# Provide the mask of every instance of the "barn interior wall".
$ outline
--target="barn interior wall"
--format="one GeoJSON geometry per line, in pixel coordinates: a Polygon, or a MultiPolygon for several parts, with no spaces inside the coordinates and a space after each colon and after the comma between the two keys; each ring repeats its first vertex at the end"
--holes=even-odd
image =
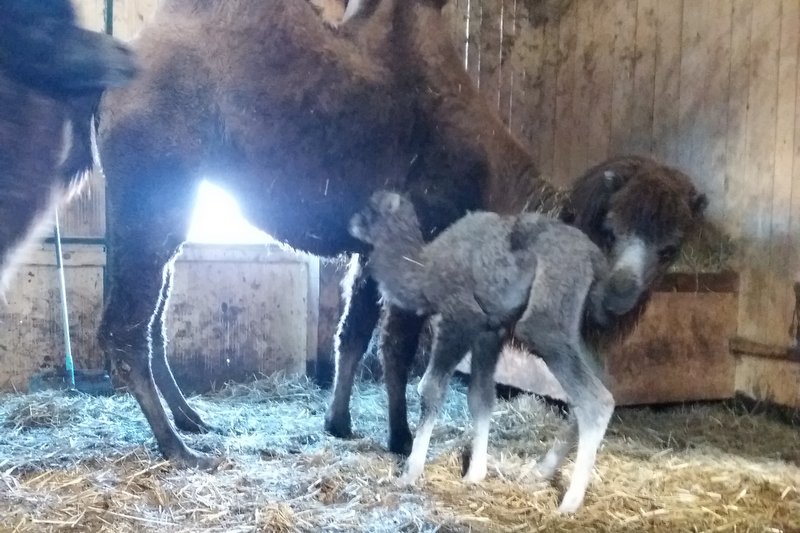
{"type": "MultiPolygon", "coordinates": [[[[710,199],[709,216],[731,239],[738,249],[733,266],[740,273],[737,336],[761,344],[786,348],[793,344],[796,332],[793,284],[800,275],[800,129],[798,101],[798,47],[800,43],[800,0],[498,0],[494,1],[454,0],[451,4],[453,31],[472,77],[510,126],[531,148],[544,174],[560,184],[567,184],[584,169],[606,157],[621,153],[650,154],[689,173],[710,199]]],[[[742,355],[737,362],[737,389],[753,396],[800,406],[800,365],[786,361],[768,360],[742,355]]]]}

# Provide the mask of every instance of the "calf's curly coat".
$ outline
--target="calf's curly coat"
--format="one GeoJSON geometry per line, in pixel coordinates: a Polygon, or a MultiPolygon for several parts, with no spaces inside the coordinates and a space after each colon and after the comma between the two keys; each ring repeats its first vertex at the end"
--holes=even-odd
{"type": "MultiPolygon", "coordinates": [[[[438,317],[431,357],[418,389],[421,395],[421,415],[403,481],[412,484],[422,472],[435,419],[441,407],[449,379],[466,352],[472,351],[469,404],[474,426],[471,458],[464,480],[475,483],[486,477],[489,423],[495,396],[493,374],[503,343],[513,340],[521,346],[541,356],[569,395],[573,423],[579,432],[577,458],[571,482],[559,510],[572,513],[581,505],[590,477],[596,454],[614,406],[613,398],[601,381],[595,360],[581,337],[584,312],[591,313],[596,321],[605,322],[607,261],[599,249],[582,231],[550,218],[533,213],[505,217],[491,212],[476,212],[466,215],[426,245],[412,203],[397,193],[376,192],[365,209],[351,218],[350,233],[372,246],[367,270],[378,282],[384,298],[393,305],[420,315],[438,317]]],[[[559,442],[540,464],[540,475],[550,477],[562,462],[567,448],[559,442]]]]}

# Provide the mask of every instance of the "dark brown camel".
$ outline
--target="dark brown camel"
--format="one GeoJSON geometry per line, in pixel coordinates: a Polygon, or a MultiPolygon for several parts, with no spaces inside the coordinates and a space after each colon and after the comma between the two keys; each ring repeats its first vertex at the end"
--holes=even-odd
{"type": "MultiPolygon", "coordinates": [[[[530,156],[506,129],[472,85],[443,27],[442,0],[366,0],[339,29],[324,23],[310,2],[295,0],[234,0],[216,3],[205,0],[166,0],[134,45],[142,64],[142,74],[129,88],[108,93],[101,105],[98,147],[107,180],[109,239],[108,270],[110,285],[100,333],[101,342],[114,363],[116,376],[135,395],[153,430],[161,452],[169,459],[188,465],[212,466],[214,461],[187,448],[158,400],[157,389],[161,391],[180,430],[201,431],[208,428],[184,399],[168,367],[163,317],[172,281],[172,263],[184,240],[195,189],[202,177],[214,180],[236,195],[250,221],[279,240],[301,250],[324,256],[367,251],[347,233],[347,221],[376,189],[390,187],[405,191],[412,198],[426,238],[431,238],[469,210],[484,206],[501,211],[554,206],[556,191],[540,178],[530,156]]],[[[350,433],[349,402],[353,372],[379,317],[378,295],[374,283],[362,275],[353,285],[339,337],[336,393],[325,423],[329,431],[342,437],[350,433]]],[[[409,356],[415,349],[422,322],[418,317],[388,307],[382,319],[382,349],[385,360],[392,429],[390,448],[404,452],[411,440],[406,420],[405,393],[409,356]]]]}
{"type": "MultiPolygon", "coordinates": [[[[174,428],[200,432],[208,428],[177,388],[166,359],[163,318],[172,280],[172,262],[184,241],[195,190],[201,178],[213,179],[236,195],[250,221],[279,240],[301,250],[324,256],[364,251],[364,247],[347,233],[347,222],[374,190],[389,186],[408,191],[421,215],[426,236],[433,236],[467,211],[488,203],[513,206],[522,197],[536,207],[551,197],[552,189],[537,176],[536,167],[471,84],[445,31],[440,0],[385,0],[364,2],[339,29],[323,22],[311,2],[296,0],[166,0],[134,44],[142,67],[140,77],[126,89],[107,93],[101,104],[97,146],[107,181],[109,242],[108,271],[110,284],[100,333],[101,342],[114,363],[116,377],[136,396],[166,458],[189,465],[210,466],[215,462],[187,448],[174,428]],[[157,387],[173,413],[174,427],[159,401],[157,387]]],[[[361,353],[378,317],[377,293],[369,284],[353,298],[340,343],[341,350],[361,353]]],[[[387,329],[402,328],[408,316],[387,317],[387,329]]]]}
{"type": "Polygon", "coordinates": [[[75,14],[68,0],[7,0],[0,5],[0,183],[3,193],[0,197],[0,252],[2,272],[0,290],[8,283],[14,259],[39,228],[44,229],[51,220],[52,207],[69,196],[78,168],[74,159],[67,157],[71,149],[80,150],[72,143],[84,138],[88,142],[92,108],[86,105],[86,95],[98,95],[103,88],[125,84],[135,71],[132,53],[109,36],[84,30],[75,26],[75,14]]]}

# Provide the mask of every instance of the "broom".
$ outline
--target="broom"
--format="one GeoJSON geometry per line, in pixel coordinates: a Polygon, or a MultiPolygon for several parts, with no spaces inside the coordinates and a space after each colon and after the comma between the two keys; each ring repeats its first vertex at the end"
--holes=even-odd
{"type": "Polygon", "coordinates": [[[34,392],[52,389],[64,389],[72,393],[81,392],[94,395],[112,395],[114,391],[110,377],[105,370],[81,370],[75,369],[72,351],[64,270],[58,214],[56,209],[55,216],[55,227],[54,236],[56,255],[56,265],[58,274],[61,309],[61,319],[63,332],[65,356],[65,362],[63,372],[56,369],[33,375],[29,383],[29,391],[34,392]]]}

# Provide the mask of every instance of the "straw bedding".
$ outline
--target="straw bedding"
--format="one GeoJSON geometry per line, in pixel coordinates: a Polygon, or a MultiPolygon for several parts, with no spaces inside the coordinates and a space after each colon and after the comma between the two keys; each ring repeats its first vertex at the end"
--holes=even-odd
{"type": "MultiPolygon", "coordinates": [[[[160,459],[145,421],[131,397],[96,398],[55,392],[0,396],[0,530],[19,531],[343,531],[405,532],[518,531],[800,531],[800,429],[759,416],[739,413],[719,404],[665,409],[619,409],[601,452],[584,508],[573,518],[554,514],[565,481],[539,485],[528,477],[528,465],[545,450],[563,421],[558,412],[528,395],[497,405],[491,437],[489,479],[475,487],[460,482],[461,452],[468,442],[461,433],[469,421],[464,385],[454,386],[434,437],[430,462],[420,486],[406,489],[395,483],[401,464],[384,450],[386,398],[379,384],[361,384],[354,398],[354,425],[362,437],[342,442],[320,432],[328,394],[303,379],[273,378],[235,386],[192,400],[221,433],[185,436],[193,447],[227,457],[215,473],[176,470],[160,459]]],[[[417,413],[416,394],[410,386],[411,413],[417,413]]],[[[571,462],[564,471],[565,480],[571,471],[571,462]]]]}

